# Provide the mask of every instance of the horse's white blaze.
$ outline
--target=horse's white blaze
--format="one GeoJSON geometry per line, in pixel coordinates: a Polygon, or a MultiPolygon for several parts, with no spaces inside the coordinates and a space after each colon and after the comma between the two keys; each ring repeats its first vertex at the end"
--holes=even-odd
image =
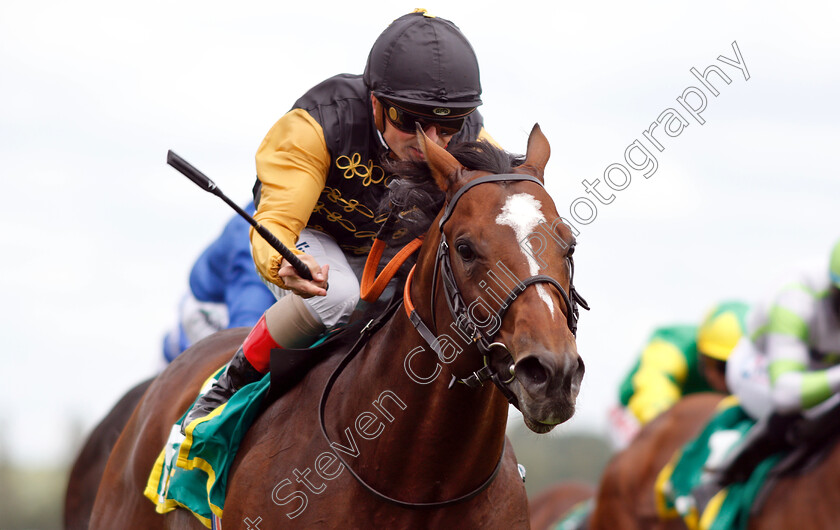
{"type": "MultiPolygon", "coordinates": [[[[537,228],[540,222],[545,222],[545,218],[540,209],[542,203],[531,195],[526,193],[520,193],[508,197],[500,213],[496,218],[497,224],[510,227],[514,230],[517,239],[520,243],[537,228]]],[[[554,318],[554,307],[551,299],[545,287],[538,283],[536,287],[540,297],[546,304],[554,318]]],[[[527,261],[531,276],[539,274],[539,265],[535,259],[520,246],[521,250],[527,261]]]]}

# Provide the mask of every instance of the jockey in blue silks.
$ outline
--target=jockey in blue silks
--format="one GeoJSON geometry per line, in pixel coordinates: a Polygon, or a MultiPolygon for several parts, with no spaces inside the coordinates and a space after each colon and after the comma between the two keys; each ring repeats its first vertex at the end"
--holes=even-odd
{"type": "MultiPolygon", "coordinates": [[[[220,236],[205,249],[192,267],[189,278],[189,290],[180,301],[177,323],[164,339],[163,352],[164,357],[168,363],[194,343],[219,330],[244,326],[253,328],[264,312],[277,300],[258,276],[251,254],[249,234],[250,224],[237,214],[228,222],[220,236]]],[[[255,205],[251,202],[243,208],[252,216],[255,211],[255,205]]]]}

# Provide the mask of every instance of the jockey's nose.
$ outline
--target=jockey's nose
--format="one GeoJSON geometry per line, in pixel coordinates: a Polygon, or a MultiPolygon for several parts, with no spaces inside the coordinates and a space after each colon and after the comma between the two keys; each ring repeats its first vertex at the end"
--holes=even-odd
{"type": "Polygon", "coordinates": [[[433,123],[430,123],[424,127],[424,131],[427,137],[436,143],[440,145],[441,143],[439,132],[438,125],[433,123]]]}

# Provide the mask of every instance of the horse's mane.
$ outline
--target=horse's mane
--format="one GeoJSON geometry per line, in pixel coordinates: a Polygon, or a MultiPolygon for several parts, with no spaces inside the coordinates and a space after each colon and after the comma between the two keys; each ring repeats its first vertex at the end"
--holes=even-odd
{"type": "MultiPolygon", "coordinates": [[[[398,238],[401,242],[424,234],[442,207],[446,195],[435,184],[428,166],[424,161],[389,161],[384,163],[386,170],[394,175],[388,185],[389,191],[380,206],[380,213],[387,213],[393,209],[397,210],[399,227],[405,236],[398,238]]],[[[520,165],[524,160],[523,156],[510,153],[501,149],[486,141],[480,140],[460,143],[450,148],[449,152],[467,169],[475,171],[487,171],[495,174],[510,173],[513,167],[520,165]]]]}

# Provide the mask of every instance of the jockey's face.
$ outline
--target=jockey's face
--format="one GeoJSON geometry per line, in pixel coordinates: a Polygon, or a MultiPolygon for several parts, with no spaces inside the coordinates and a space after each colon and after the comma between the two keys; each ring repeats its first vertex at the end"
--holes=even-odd
{"type": "Polygon", "coordinates": [[[701,372],[713,390],[723,393],[729,393],[727,387],[725,374],[726,366],[726,362],[705,355],[698,351],[698,358],[700,364],[701,372]]]}
{"type": "MultiPolygon", "coordinates": [[[[402,131],[395,127],[384,114],[382,105],[374,95],[371,95],[373,107],[374,116],[383,116],[384,126],[383,136],[390,150],[393,157],[399,160],[422,160],[423,156],[417,140],[416,134],[402,131]]],[[[447,134],[440,134],[438,127],[434,124],[430,124],[424,128],[425,134],[434,142],[440,146],[446,148],[453,135],[447,134]]]]}

